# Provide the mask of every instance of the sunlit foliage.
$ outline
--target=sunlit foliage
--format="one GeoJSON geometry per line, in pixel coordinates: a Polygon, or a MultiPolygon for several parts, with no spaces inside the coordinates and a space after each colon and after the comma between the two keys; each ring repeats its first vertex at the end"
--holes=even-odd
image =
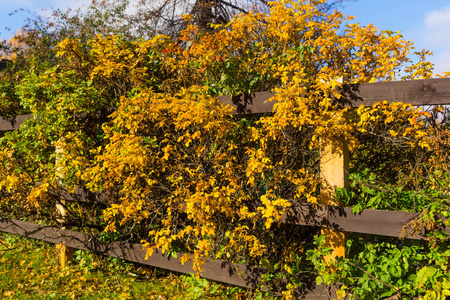
{"type": "MultiPolygon", "coordinates": [[[[22,107],[39,116],[39,120],[29,120],[18,130],[1,139],[0,164],[1,207],[3,216],[26,217],[53,225],[62,219],[54,208],[57,203],[66,207],[65,224],[99,235],[104,242],[118,239],[141,242],[150,256],[156,247],[170,253],[182,251],[187,253],[181,261],[194,260],[194,271],[201,271],[205,259],[220,259],[268,267],[272,274],[284,269],[291,287],[301,285],[296,276],[299,272],[314,272],[328,284],[339,281],[353,287],[356,294],[365,299],[375,290],[391,295],[398,293],[418,295],[407,287],[419,277],[360,288],[356,275],[364,278],[367,256],[356,254],[338,264],[338,271],[330,275],[323,259],[327,249],[320,249],[320,238],[313,243],[314,230],[282,225],[278,223],[289,207],[300,202],[318,203],[320,194],[319,157],[324,147],[345,140],[353,156],[351,164],[352,190],[342,192],[343,201],[357,210],[372,208],[415,211],[430,215],[440,210],[448,197],[448,120],[437,123],[440,107],[429,113],[408,104],[380,102],[368,107],[353,108],[348,105],[353,93],[349,84],[395,80],[402,69],[407,79],[429,78],[433,67],[424,59],[427,52],[420,52],[418,64],[411,63],[408,54],[414,51],[413,44],[394,32],[379,32],[376,27],[347,23],[350,19],[337,11],[325,14],[320,8],[325,0],[271,2],[269,13],[251,12],[239,15],[226,25],[217,25],[208,34],[192,24],[183,31],[178,41],[161,34],[148,39],[129,39],[116,35],[98,35],[87,40],[76,38],[66,39],[52,49],[58,62],[45,69],[35,65],[20,74],[23,78],[14,90],[22,107]],[[274,113],[258,116],[232,117],[232,108],[220,104],[216,96],[227,94],[236,95],[263,90],[274,91],[274,113]],[[87,203],[62,202],[62,191],[72,191],[81,185],[87,195],[87,203]],[[410,194],[398,198],[395,205],[376,193],[403,195],[401,188],[410,189],[410,194]],[[392,163],[386,160],[386,153],[396,153],[399,159],[392,163]]],[[[351,253],[371,252],[372,242],[382,252],[384,248],[375,241],[361,244],[356,241],[348,246],[351,253]]],[[[417,263],[417,267],[438,268],[443,252],[430,251],[429,264],[417,263]]],[[[425,282],[419,295],[427,294],[437,284],[425,282]]],[[[446,276],[436,270],[437,282],[446,287],[446,276]]],[[[426,243],[405,246],[429,250],[426,243]]],[[[432,227],[436,224],[431,216],[427,224],[432,227]]],[[[387,241],[387,248],[398,246],[393,242],[387,241]]],[[[369,281],[380,274],[370,272],[369,281]]],[[[401,266],[408,269],[414,262],[401,266]]],[[[439,235],[432,245],[439,244],[439,235]]]]}

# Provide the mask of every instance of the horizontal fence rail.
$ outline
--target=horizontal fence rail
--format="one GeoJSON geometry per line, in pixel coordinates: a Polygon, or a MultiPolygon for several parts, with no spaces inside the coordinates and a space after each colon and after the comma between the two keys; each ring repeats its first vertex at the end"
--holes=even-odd
{"type": "Polygon", "coordinates": [[[21,124],[25,122],[27,120],[32,119],[35,117],[31,114],[27,114],[29,115],[20,115],[12,117],[1,117],[0,120],[0,131],[9,131],[14,130],[19,128],[21,124]]]}
{"type": "MultiPolygon", "coordinates": [[[[163,254],[161,249],[155,249],[152,256],[145,258],[146,254],[141,244],[134,244],[123,242],[114,242],[107,244],[100,242],[98,238],[90,235],[62,228],[43,226],[28,222],[0,218],[0,231],[18,235],[25,237],[56,244],[62,244],[66,246],[82,250],[88,250],[100,255],[110,256],[145,265],[162,268],[168,270],[186,274],[192,273],[193,267],[192,261],[181,264],[180,259],[169,253],[163,254]]],[[[249,266],[244,264],[236,264],[218,260],[214,260],[205,262],[200,273],[203,278],[242,287],[253,289],[261,288],[264,292],[269,286],[262,286],[261,276],[266,273],[266,269],[258,267],[249,266]]],[[[300,275],[303,284],[301,289],[297,290],[297,296],[303,299],[329,299],[329,296],[336,297],[336,294],[324,285],[316,285],[315,281],[315,277],[308,275],[300,275]]],[[[273,282],[270,286],[272,291],[279,294],[284,288],[283,282],[273,282]]],[[[185,253],[177,253],[176,256],[180,257],[185,253]]]]}
{"type": "MultiPolygon", "coordinates": [[[[43,226],[29,222],[7,219],[0,219],[0,231],[55,244],[60,244],[77,249],[91,251],[96,254],[119,258],[127,261],[160,268],[185,274],[192,273],[193,265],[191,261],[182,264],[179,259],[184,253],[177,253],[176,257],[170,253],[163,254],[161,249],[155,249],[153,255],[147,258],[141,244],[134,244],[123,242],[113,242],[108,244],[100,242],[98,238],[90,235],[62,228],[55,227],[43,226]]],[[[203,278],[242,287],[253,289],[261,288],[263,291],[268,289],[261,280],[262,275],[267,271],[264,268],[226,262],[219,260],[213,260],[205,262],[202,272],[200,273],[203,278]]],[[[302,288],[297,291],[297,295],[303,299],[329,299],[329,297],[337,297],[333,290],[329,290],[327,286],[323,285],[317,285],[315,282],[315,277],[310,275],[300,275],[302,283],[302,288]]],[[[282,282],[275,282],[270,285],[273,292],[280,293],[284,287],[282,282]]],[[[301,223],[301,225],[312,225],[311,221],[301,223]]],[[[372,222],[365,220],[362,222],[370,224],[372,222]]],[[[315,222],[313,226],[318,226],[315,222]]]]}
{"type": "MultiPolygon", "coordinates": [[[[401,238],[422,240],[426,238],[426,231],[423,227],[420,232],[416,232],[412,235],[408,224],[420,217],[420,213],[400,211],[390,211],[370,209],[365,209],[356,214],[352,214],[352,208],[338,206],[307,203],[294,203],[289,207],[279,223],[285,224],[318,227],[324,227],[343,232],[367,234],[401,238]]],[[[106,198],[106,194],[86,192],[79,186],[72,194],[65,191],[54,191],[56,196],[63,201],[73,202],[92,203],[96,202],[103,203],[106,198]]],[[[446,227],[445,231],[450,233],[450,227],[446,227]]]]}
{"type": "MultiPolygon", "coordinates": [[[[426,229],[422,227],[420,232],[415,232],[411,235],[411,230],[408,226],[412,221],[416,220],[420,217],[420,213],[400,211],[391,211],[371,209],[365,209],[356,214],[352,213],[352,208],[338,206],[307,203],[292,203],[291,207],[287,208],[286,212],[279,223],[283,224],[317,227],[324,227],[343,232],[377,235],[400,238],[421,240],[426,238],[426,229]]],[[[102,193],[97,193],[87,192],[81,187],[77,187],[74,192],[58,191],[52,189],[51,193],[63,201],[71,202],[92,203],[105,203],[106,195],[102,193]]],[[[446,227],[445,231],[450,233],[450,227],[446,227]]]]}
{"type": "MultiPolygon", "coordinates": [[[[441,78],[439,79],[413,80],[408,81],[369,83],[365,83],[351,86],[345,89],[343,93],[354,107],[361,105],[369,106],[373,105],[376,101],[401,102],[410,103],[416,106],[437,105],[446,105],[450,104],[450,78],[441,78]]],[[[271,113],[276,102],[268,100],[276,94],[266,91],[236,96],[220,96],[219,101],[225,105],[229,105],[235,108],[232,114],[246,114],[271,113]]],[[[33,115],[20,115],[18,116],[5,118],[4,116],[0,120],[0,131],[7,131],[17,129],[25,120],[33,118],[33,115]]]]}
{"type": "MultiPolygon", "coordinates": [[[[355,106],[363,105],[370,106],[378,101],[399,102],[409,103],[416,106],[435,105],[443,105],[450,104],[450,78],[445,78],[441,79],[413,80],[408,81],[369,83],[365,83],[357,85],[351,85],[344,88],[343,93],[347,100],[348,104],[355,106]]],[[[231,106],[235,108],[234,114],[245,114],[268,113],[273,111],[274,101],[268,100],[276,94],[270,92],[256,92],[256,93],[237,96],[219,96],[220,103],[231,106]]]]}

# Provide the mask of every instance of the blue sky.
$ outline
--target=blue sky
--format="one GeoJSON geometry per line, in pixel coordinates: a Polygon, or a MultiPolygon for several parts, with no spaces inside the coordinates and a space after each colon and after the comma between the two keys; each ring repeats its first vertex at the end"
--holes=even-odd
{"type": "MultiPolygon", "coordinates": [[[[345,3],[345,7],[341,10],[344,14],[357,16],[355,21],[364,25],[372,23],[381,30],[401,31],[405,38],[414,42],[418,50],[427,49],[432,51],[436,54],[430,59],[435,65],[435,72],[450,71],[450,0],[353,0],[345,3]]],[[[64,9],[70,7],[75,8],[87,4],[90,0],[0,0],[0,38],[8,38],[14,32],[23,25],[23,19],[33,16],[27,12],[21,12],[9,17],[9,13],[17,9],[23,8],[42,14],[49,14],[49,9],[58,7],[64,9]],[[6,31],[4,27],[10,27],[13,31],[6,31]]]]}
{"type": "Polygon", "coordinates": [[[341,10],[344,14],[356,16],[355,22],[365,25],[372,23],[381,30],[401,31],[405,39],[413,41],[417,50],[427,49],[433,51],[434,55],[430,59],[435,65],[435,72],[440,73],[444,71],[450,71],[450,0],[354,0],[351,2],[347,2],[344,9],[341,10]]]}
{"type": "Polygon", "coordinates": [[[12,33],[14,33],[25,24],[24,20],[27,18],[33,17],[33,13],[37,13],[45,16],[49,16],[52,8],[59,8],[65,10],[68,8],[76,8],[90,3],[90,0],[0,0],[0,36],[3,40],[9,38],[12,33]],[[11,31],[5,30],[5,27],[11,28],[11,31]],[[24,11],[13,12],[20,9],[24,9],[24,11]],[[13,13],[13,15],[9,14],[13,13]]]}

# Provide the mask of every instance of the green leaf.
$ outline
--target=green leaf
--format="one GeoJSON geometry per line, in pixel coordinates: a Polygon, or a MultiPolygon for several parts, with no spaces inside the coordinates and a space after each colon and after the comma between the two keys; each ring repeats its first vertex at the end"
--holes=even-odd
{"type": "Polygon", "coordinates": [[[293,274],[293,272],[292,268],[288,265],[284,265],[284,269],[290,274],[293,274]]]}
{"type": "Polygon", "coordinates": [[[260,262],[261,265],[265,268],[269,268],[271,265],[269,260],[265,259],[261,259],[260,262]]]}
{"type": "Polygon", "coordinates": [[[389,291],[384,292],[380,294],[380,298],[389,297],[396,293],[397,292],[393,290],[389,290],[389,291]]]}
{"type": "Polygon", "coordinates": [[[358,203],[357,205],[353,206],[352,210],[352,214],[358,214],[365,208],[361,205],[363,204],[358,203]]]}

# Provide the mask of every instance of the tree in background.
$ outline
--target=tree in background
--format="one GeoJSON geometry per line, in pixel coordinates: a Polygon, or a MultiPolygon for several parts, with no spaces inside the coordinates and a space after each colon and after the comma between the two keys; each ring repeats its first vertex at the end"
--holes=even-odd
{"type": "MultiPolygon", "coordinates": [[[[0,92],[5,96],[0,111],[2,116],[11,116],[28,112],[20,104],[18,97],[14,92],[14,87],[23,77],[23,73],[31,69],[40,72],[58,64],[56,56],[55,46],[66,38],[76,39],[85,42],[93,39],[97,35],[119,35],[129,40],[152,37],[158,34],[164,34],[177,39],[188,24],[197,26],[200,33],[212,30],[211,24],[227,24],[236,14],[246,13],[252,10],[268,12],[270,8],[265,0],[233,1],[207,1],[201,0],[193,2],[175,0],[158,2],[150,1],[109,0],[105,1],[94,0],[89,6],[72,11],[54,10],[49,18],[34,14],[34,18],[28,19],[26,25],[7,41],[1,41],[0,48],[0,57],[12,59],[8,64],[8,70],[1,73],[0,92]],[[190,14],[191,18],[182,18],[185,14],[190,14]]],[[[327,12],[342,5],[345,0],[334,0],[318,4],[320,11],[327,12]]]]}
{"type": "MultiPolygon", "coordinates": [[[[182,18],[182,15],[189,15],[193,17],[189,20],[202,31],[211,31],[209,24],[225,24],[231,21],[234,16],[241,13],[247,13],[251,11],[264,12],[269,12],[269,1],[263,0],[230,0],[226,1],[222,0],[197,0],[193,1],[181,0],[165,0],[157,2],[146,0],[127,2],[128,8],[133,12],[127,15],[127,17],[131,28],[135,27],[142,37],[155,34],[165,34],[176,38],[182,30],[186,28],[186,19],[182,18]]],[[[340,5],[347,0],[334,0],[320,4],[320,10],[329,12],[340,5]]],[[[111,0],[108,5],[115,5],[115,3],[123,3],[123,1],[111,0]]],[[[94,5],[99,6],[99,2],[94,5]]]]}

